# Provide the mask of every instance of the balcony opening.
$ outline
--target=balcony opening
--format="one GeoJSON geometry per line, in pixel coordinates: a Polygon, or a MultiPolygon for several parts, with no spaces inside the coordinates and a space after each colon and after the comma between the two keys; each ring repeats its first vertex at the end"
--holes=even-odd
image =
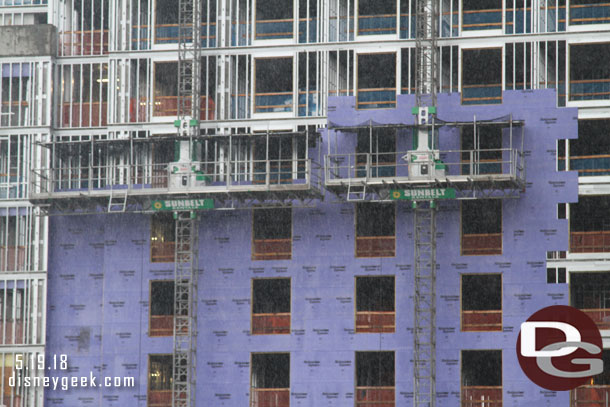
{"type": "Polygon", "coordinates": [[[502,350],[461,350],[461,407],[481,406],[490,407],[498,407],[502,406],[502,350]]]}
{"type": "Polygon", "coordinates": [[[461,159],[462,165],[462,175],[498,174],[502,174],[502,128],[498,126],[494,126],[476,125],[476,132],[473,126],[464,126],[461,130],[461,145],[462,155],[461,159]]]}
{"type": "MultiPolygon", "coordinates": [[[[68,15],[72,18],[64,18],[60,24],[59,29],[59,53],[63,56],[100,55],[108,53],[108,44],[109,34],[108,29],[109,15],[108,11],[109,5],[108,1],[98,0],[81,1],[75,0],[62,2],[64,15],[68,15]]],[[[45,24],[46,22],[46,12],[45,14],[45,24]]]]}
{"type": "Polygon", "coordinates": [[[172,405],[172,392],[173,370],[173,355],[168,354],[164,355],[149,355],[148,366],[148,398],[147,407],[167,407],[172,405]]]}
{"type": "Polygon", "coordinates": [[[153,116],[177,116],[178,75],[177,77],[178,63],[176,62],[154,63],[154,77],[155,81],[154,86],[154,97],[153,116]]]}
{"type": "Polygon", "coordinates": [[[602,43],[598,44],[570,45],[570,60],[570,91],[569,100],[575,101],[594,100],[606,100],[610,99],[610,43],[602,43]]]}
{"type": "Polygon", "coordinates": [[[24,216],[2,216],[0,219],[0,271],[22,271],[26,270],[26,237],[28,233],[32,233],[27,224],[28,219],[24,216]]]}
{"type": "Polygon", "coordinates": [[[369,109],[392,108],[396,106],[396,53],[376,53],[374,54],[359,54],[357,57],[357,109],[369,109]]]}
{"type": "Polygon", "coordinates": [[[250,407],[289,407],[290,403],[290,353],[254,353],[251,357],[251,376],[250,407]]]}
{"type": "MultiPolygon", "coordinates": [[[[510,43],[505,45],[505,82],[507,91],[511,89],[515,90],[532,89],[532,66],[525,61],[531,61],[530,57],[532,54],[532,47],[531,43],[510,43]]],[[[548,44],[547,50],[540,49],[540,52],[546,53],[548,84],[550,88],[558,88],[555,83],[555,72],[556,48],[556,44],[550,42],[542,44],[548,44]]],[[[561,85],[558,90],[558,93],[565,93],[565,87],[560,79],[564,77],[560,73],[558,76],[561,85]]],[[[560,56],[564,54],[560,49],[560,56]]],[[[540,69],[545,70],[542,66],[540,69]]],[[[544,86],[541,82],[540,86],[544,86]]]]}
{"type": "Polygon", "coordinates": [[[253,209],[253,233],[252,260],[289,260],[292,256],[292,208],[275,208],[273,209],[253,209]]]}
{"type": "Polygon", "coordinates": [[[610,273],[606,272],[572,272],[570,275],[570,301],[572,306],[581,310],[587,314],[598,325],[599,329],[610,329],[610,273]]]}
{"type": "Polygon", "coordinates": [[[318,107],[319,92],[318,85],[318,60],[317,53],[313,52],[307,53],[303,52],[298,54],[298,116],[314,116],[319,114],[318,107]]]}
{"type": "MultiPolygon", "coordinates": [[[[578,171],[579,176],[610,176],[610,120],[606,119],[604,120],[579,120],[578,125],[578,139],[569,140],[569,169],[578,171]]],[[[563,149],[563,153],[558,156],[560,170],[565,170],[565,149],[563,149]]]]}
{"type": "Polygon", "coordinates": [[[498,104],[502,103],[502,52],[501,48],[491,48],[487,49],[468,49],[462,50],[462,105],[488,104],[498,104]]]}
{"type": "MultiPolygon", "coordinates": [[[[155,25],[155,44],[165,44],[178,43],[179,35],[179,0],[155,0],[155,14],[156,18],[155,25]]],[[[174,76],[176,76],[176,71],[174,71],[174,76]]]]}
{"type": "Polygon", "coordinates": [[[370,407],[374,406],[393,407],[395,404],[395,356],[394,352],[388,351],[382,351],[378,352],[356,352],[356,399],[355,403],[356,407],[370,407]]]}
{"type": "Polygon", "coordinates": [[[396,130],[388,128],[373,128],[371,133],[371,128],[363,128],[358,131],[357,138],[355,164],[355,178],[362,178],[392,177],[396,175],[396,130]]]}
{"type": "Polygon", "coordinates": [[[502,279],[501,274],[477,274],[475,275],[461,275],[461,303],[462,307],[461,316],[461,331],[502,331],[502,279]]]}
{"type": "Polygon", "coordinates": [[[496,29],[502,30],[502,0],[463,0],[462,9],[462,31],[470,31],[496,29]]]}
{"type": "Polygon", "coordinates": [[[3,127],[16,126],[26,126],[31,125],[28,115],[29,110],[33,108],[30,104],[32,101],[31,89],[32,85],[32,69],[34,65],[27,63],[2,63],[2,80],[0,125],[3,127]]]}
{"type": "Polygon", "coordinates": [[[255,20],[255,40],[289,39],[293,37],[293,32],[294,4],[292,0],[256,0],[255,11],[256,11],[255,20]]]}
{"type": "Polygon", "coordinates": [[[151,262],[153,263],[174,262],[175,250],[175,222],[172,213],[158,213],[151,216],[151,262]]]}
{"type": "Polygon", "coordinates": [[[395,332],[395,276],[380,276],[370,277],[356,277],[356,333],[391,333],[395,332]]]}
{"type": "Polygon", "coordinates": [[[487,199],[482,200],[466,200],[461,202],[461,211],[462,237],[461,239],[462,255],[495,255],[502,254],[502,204],[501,200],[487,199]]]}
{"type": "MultiPolygon", "coordinates": [[[[159,62],[154,64],[154,93],[153,116],[158,117],[170,116],[174,118],[178,115],[178,62],[159,62]]],[[[200,109],[200,120],[213,120],[215,109],[214,98],[206,96],[215,94],[215,57],[203,57],[201,63],[201,86],[200,109]]],[[[190,100],[186,103],[190,110],[190,100]]]]}
{"type": "Polygon", "coordinates": [[[7,282],[4,282],[4,287],[0,289],[0,340],[3,345],[23,344],[27,333],[25,330],[24,320],[26,315],[24,289],[22,288],[7,287],[7,282]]]}
{"type": "Polygon", "coordinates": [[[291,184],[300,179],[304,179],[306,174],[305,149],[305,139],[301,137],[289,135],[271,135],[267,138],[258,138],[254,146],[254,184],[291,184]]]}
{"type": "Polygon", "coordinates": [[[285,58],[259,58],[255,59],[255,98],[254,113],[283,112],[293,112],[293,57],[285,58]]]}
{"type": "Polygon", "coordinates": [[[291,302],[290,279],[285,278],[271,279],[253,279],[253,283],[252,290],[253,294],[252,305],[252,335],[265,334],[290,334],[291,310],[291,302]]]}
{"type": "Polygon", "coordinates": [[[605,24],[610,23],[610,5],[607,0],[570,0],[570,9],[569,14],[570,18],[569,23],[571,25],[605,24]]]}
{"type": "Polygon", "coordinates": [[[610,213],[610,198],[606,196],[579,196],[579,202],[570,205],[570,252],[575,253],[583,253],[610,252],[610,219],[607,214],[610,213]]]}
{"type": "Polygon", "coordinates": [[[107,125],[108,75],[108,66],[104,64],[76,64],[58,66],[62,78],[61,87],[62,98],[60,123],[61,127],[98,127],[107,125]]]}
{"type": "Polygon", "coordinates": [[[397,20],[396,15],[396,1],[390,0],[358,0],[358,35],[379,35],[396,34],[396,24],[397,20]]]}
{"type": "MultiPolygon", "coordinates": [[[[299,33],[298,35],[299,43],[308,43],[317,42],[318,11],[318,2],[299,1],[299,33]]],[[[333,28],[331,28],[331,36],[333,36],[333,28]]],[[[332,42],[337,41],[334,38],[332,42]]],[[[334,31],[336,31],[335,27],[334,31]]]]}
{"type": "Polygon", "coordinates": [[[149,336],[154,337],[169,336],[173,336],[174,302],[174,281],[151,281],[150,286],[150,323],[149,336]]]}
{"type": "Polygon", "coordinates": [[[395,205],[383,203],[358,203],[356,206],[356,257],[395,257],[395,205]]]}
{"type": "MultiPolygon", "coordinates": [[[[594,376],[588,384],[580,386],[570,392],[570,407],[590,407],[605,406],[610,398],[610,371],[606,367],[603,372],[598,375],[594,376]]],[[[610,350],[604,349],[602,352],[602,358],[604,366],[610,366],[610,350]]]]}

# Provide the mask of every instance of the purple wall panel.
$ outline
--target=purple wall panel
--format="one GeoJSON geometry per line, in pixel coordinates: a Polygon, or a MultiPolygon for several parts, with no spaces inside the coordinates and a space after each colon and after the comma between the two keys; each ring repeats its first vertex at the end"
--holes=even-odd
{"type": "MultiPolygon", "coordinates": [[[[200,252],[198,364],[198,399],[200,405],[242,407],[248,404],[250,352],[281,351],[291,352],[291,406],[354,406],[354,352],[358,350],[394,350],[396,354],[396,405],[412,405],[413,215],[407,202],[398,202],[396,224],[397,254],[395,258],[355,259],[354,254],[354,205],[330,203],[330,196],[314,208],[298,208],[293,211],[293,259],[289,261],[251,261],[251,211],[213,211],[200,213],[200,252]],[[396,275],[396,334],[354,334],[354,279],[357,275],[396,275]],[[250,336],[250,294],[252,277],[291,277],[292,299],[292,335],[250,336]]],[[[438,117],[446,121],[497,118],[512,112],[514,119],[525,120],[525,148],[527,156],[527,189],[520,199],[503,201],[503,255],[494,256],[460,256],[460,220],[458,203],[442,203],[438,218],[438,325],[437,386],[439,407],[457,406],[460,395],[460,349],[503,349],[504,405],[568,405],[568,394],[544,392],[525,378],[518,365],[514,349],[519,326],[530,314],[547,305],[568,303],[568,285],[547,285],[545,259],[546,251],[568,249],[567,221],[556,220],[556,203],[577,201],[577,176],[573,173],[555,171],[555,139],[572,138],[577,134],[576,109],[556,108],[554,91],[505,91],[503,105],[461,107],[458,95],[438,95],[438,117]],[[460,332],[460,273],[491,273],[503,274],[503,332],[484,333],[460,332]]],[[[173,278],[173,263],[151,264],[149,260],[150,219],[147,215],[125,215],[51,217],[49,277],[48,352],[70,354],[70,365],[84,373],[104,363],[104,374],[137,376],[136,389],[81,389],[68,392],[46,391],[47,404],[57,406],[83,405],[78,398],[91,398],[95,406],[102,397],[104,406],[136,407],[146,405],[147,354],[172,352],[172,338],[148,338],[149,281],[173,278]],[[87,335],[90,341],[74,339],[87,335]]],[[[397,109],[355,111],[352,97],[330,98],[329,120],[346,126],[372,120],[378,123],[412,123],[413,96],[399,95],[397,109]]],[[[329,136],[334,154],[335,136],[339,139],[338,153],[354,152],[356,139],[353,134],[323,132],[322,152],[326,155],[329,136]]],[[[441,129],[441,149],[459,149],[458,131],[441,129]]],[[[411,135],[407,132],[399,137],[398,149],[404,151],[411,146],[411,135]]]]}

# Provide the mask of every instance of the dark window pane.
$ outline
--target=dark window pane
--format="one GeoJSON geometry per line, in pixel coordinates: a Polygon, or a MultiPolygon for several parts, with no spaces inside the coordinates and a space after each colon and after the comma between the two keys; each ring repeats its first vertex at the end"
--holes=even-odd
{"type": "Polygon", "coordinates": [[[395,380],[394,375],[395,357],[394,352],[356,352],[356,386],[362,387],[373,386],[394,386],[395,380]]]}
{"type": "Polygon", "coordinates": [[[556,269],[554,268],[547,268],[547,283],[556,283],[556,269]]]}
{"type": "Polygon", "coordinates": [[[153,281],[151,284],[151,315],[156,316],[169,315],[173,315],[174,311],[174,281],[153,281]]]}
{"type": "Polygon", "coordinates": [[[394,311],[395,305],[395,287],[394,282],[395,278],[392,276],[385,276],[383,277],[358,277],[356,280],[356,307],[357,311],[394,311]]]}
{"type": "Polygon", "coordinates": [[[251,384],[253,388],[290,388],[290,357],[288,353],[266,353],[264,354],[252,354],[251,384]]]}
{"type": "Polygon", "coordinates": [[[501,210],[502,200],[491,200],[470,200],[462,201],[462,234],[482,234],[501,233],[502,217],[501,210]]]}
{"type": "Polygon", "coordinates": [[[253,229],[254,239],[287,239],[292,237],[292,210],[289,208],[277,208],[275,209],[255,209],[253,212],[253,229]]]}
{"type": "Polygon", "coordinates": [[[463,58],[463,76],[462,81],[464,85],[501,84],[502,74],[502,68],[501,49],[484,49],[464,50],[462,54],[463,58]]]}
{"type": "Polygon", "coordinates": [[[291,307],[290,300],[290,279],[253,279],[253,313],[257,314],[266,313],[285,313],[290,312],[291,307]]]}
{"type": "Polygon", "coordinates": [[[293,86],[292,77],[292,66],[293,62],[292,58],[259,58],[255,60],[256,76],[255,81],[256,93],[283,92],[292,91],[293,86]]]}
{"type": "Polygon", "coordinates": [[[395,235],[395,208],[394,204],[366,203],[359,203],[356,207],[357,212],[356,217],[357,224],[356,233],[358,237],[393,236],[395,235]]]}
{"type": "Polygon", "coordinates": [[[557,282],[560,283],[566,283],[566,268],[560,268],[558,269],[557,278],[557,282]]]}
{"type": "Polygon", "coordinates": [[[500,274],[494,274],[492,275],[462,275],[462,308],[467,311],[488,310],[502,310],[502,279],[500,274]]]}
{"type": "Polygon", "coordinates": [[[499,350],[484,350],[482,351],[462,351],[462,386],[502,386],[502,352],[499,350]]]}
{"type": "Polygon", "coordinates": [[[364,54],[358,55],[358,89],[387,88],[394,88],[396,85],[396,53],[389,54],[364,54]]]}

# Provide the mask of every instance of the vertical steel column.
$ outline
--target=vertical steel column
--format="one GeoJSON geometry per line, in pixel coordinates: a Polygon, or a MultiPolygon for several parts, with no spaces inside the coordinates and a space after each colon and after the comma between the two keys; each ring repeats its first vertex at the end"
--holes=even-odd
{"type": "MultiPolygon", "coordinates": [[[[435,285],[436,263],[435,211],[434,202],[430,201],[427,207],[415,208],[414,222],[415,226],[414,303],[414,407],[434,407],[436,403],[435,385],[436,379],[435,369],[436,365],[436,294],[435,285]]],[[[439,20],[438,15],[438,2],[434,0],[417,0],[416,5],[416,76],[415,80],[416,90],[416,103],[418,108],[436,107],[436,94],[438,90],[439,61],[437,41],[439,20]]],[[[432,145],[428,144],[428,148],[434,148],[434,114],[422,124],[419,112],[417,122],[420,127],[416,130],[418,137],[432,136],[432,145]]]]}
{"type": "Polygon", "coordinates": [[[435,406],[436,350],[436,291],[435,287],[436,271],[436,210],[432,201],[428,207],[415,208],[414,213],[415,262],[414,267],[415,284],[414,309],[414,407],[422,406],[429,407],[435,406]]]}
{"type": "MultiPolygon", "coordinates": [[[[183,120],[189,117],[195,120],[199,121],[200,115],[200,84],[201,71],[200,67],[201,61],[201,2],[196,0],[180,0],[179,5],[179,42],[178,55],[179,59],[178,64],[178,119],[183,120]]],[[[199,126],[191,126],[193,131],[199,134],[199,126]]]]}
{"type": "Polygon", "coordinates": [[[198,253],[198,222],[191,212],[178,212],[176,221],[174,311],[173,387],[172,400],[172,407],[195,407],[196,375],[197,301],[198,253]]]}
{"type": "MultiPolygon", "coordinates": [[[[198,224],[195,218],[188,212],[177,213],[176,224],[175,270],[174,327],[173,382],[172,407],[195,407],[196,382],[197,276],[198,242],[198,224]]],[[[182,124],[188,121],[190,142],[189,157],[192,157],[193,140],[197,138],[200,131],[201,57],[201,0],[179,0],[178,94],[178,118],[182,124]]]]}
{"type": "Polygon", "coordinates": [[[436,94],[438,90],[438,63],[439,59],[437,42],[439,21],[438,16],[438,5],[436,0],[418,0],[416,4],[416,81],[416,99],[418,107],[436,106],[436,94]]]}

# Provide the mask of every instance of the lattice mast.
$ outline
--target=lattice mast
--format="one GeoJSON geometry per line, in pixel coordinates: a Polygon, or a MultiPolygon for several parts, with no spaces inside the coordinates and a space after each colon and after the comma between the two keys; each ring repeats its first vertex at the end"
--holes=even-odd
{"type": "MultiPolygon", "coordinates": [[[[174,215],[176,219],[175,224],[174,325],[172,407],[195,407],[196,379],[197,301],[198,251],[198,223],[194,212],[179,212],[174,215]]],[[[189,158],[193,158],[193,145],[199,134],[200,103],[201,51],[201,2],[197,0],[179,0],[178,96],[176,128],[178,127],[179,136],[183,138],[176,147],[182,152],[187,152],[189,158]]]]}
{"type": "MultiPolygon", "coordinates": [[[[436,403],[435,393],[436,375],[436,210],[434,201],[428,202],[414,202],[414,331],[414,407],[434,407],[436,403]]],[[[419,178],[429,176],[433,182],[434,170],[434,160],[437,154],[435,143],[434,116],[436,112],[436,93],[438,89],[438,52],[437,43],[438,23],[437,0],[418,0],[416,4],[416,108],[412,111],[416,116],[416,126],[413,137],[417,137],[416,154],[423,153],[431,168],[418,173],[419,178]]]]}

